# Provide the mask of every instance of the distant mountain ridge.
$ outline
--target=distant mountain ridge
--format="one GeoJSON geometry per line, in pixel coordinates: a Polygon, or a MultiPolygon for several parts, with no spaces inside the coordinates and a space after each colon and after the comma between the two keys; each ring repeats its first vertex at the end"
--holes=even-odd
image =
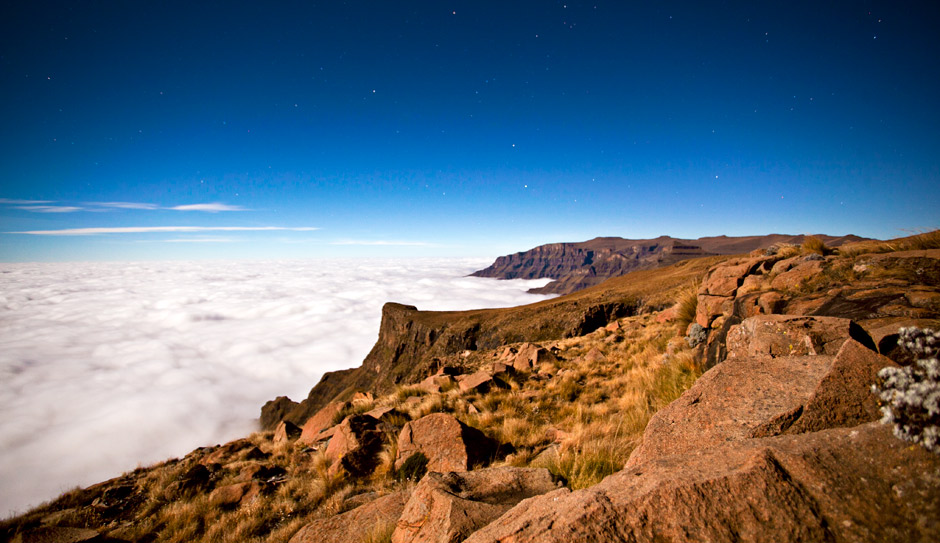
{"type": "MultiPolygon", "coordinates": [[[[474,272],[470,276],[504,279],[527,279],[550,278],[555,280],[544,287],[532,289],[528,292],[540,294],[566,294],[598,284],[609,278],[623,275],[632,271],[657,268],[691,258],[747,253],[756,249],[765,249],[777,244],[802,244],[807,235],[769,234],[771,235],[734,237],[724,236],[704,237],[693,240],[661,236],[657,238],[636,240],[617,237],[599,237],[583,242],[545,244],[523,252],[499,257],[490,267],[474,272]]],[[[831,236],[815,235],[831,247],[867,239],[855,235],[831,236]]]]}

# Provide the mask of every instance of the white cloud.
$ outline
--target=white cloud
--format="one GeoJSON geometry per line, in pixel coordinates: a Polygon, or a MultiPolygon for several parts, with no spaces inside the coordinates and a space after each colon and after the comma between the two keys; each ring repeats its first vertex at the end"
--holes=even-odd
{"type": "Polygon", "coordinates": [[[241,211],[247,211],[249,210],[241,206],[237,206],[220,203],[205,203],[203,204],[195,204],[174,206],[168,209],[180,211],[197,211],[214,212],[241,211]]]}
{"type": "Polygon", "coordinates": [[[67,213],[81,211],[84,209],[80,207],[68,206],[31,205],[26,206],[16,206],[14,208],[28,211],[42,213],[67,213]]]}
{"type": "Polygon", "coordinates": [[[48,230],[4,232],[10,234],[77,236],[87,235],[110,234],[154,233],[177,232],[198,232],[221,231],[314,231],[320,229],[316,227],[279,227],[273,226],[253,227],[231,226],[202,227],[194,226],[160,226],[158,227],[102,227],[48,230]]]}
{"type": "Polygon", "coordinates": [[[340,240],[329,243],[333,245],[372,246],[434,246],[431,243],[419,241],[407,241],[385,240],[340,240]]]}
{"type": "Polygon", "coordinates": [[[159,205],[150,203],[130,202],[91,202],[86,205],[91,205],[103,207],[107,207],[121,209],[148,210],[156,210],[161,209],[159,205]]]}
{"type": "Polygon", "coordinates": [[[32,200],[16,199],[0,198],[0,204],[23,205],[42,204],[46,204],[53,203],[52,201],[44,200],[32,200]]]}
{"type": "Polygon", "coordinates": [[[195,237],[193,238],[182,238],[161,240],[162,242],[169,243],[229,243],[239,241],[233,238],[217,237],[195,237]]]}
{"type": "Polygon", "coordinates": [[[302,400],[324,371],[358,366],[376,340],[382,303],[392,301],[413,304],[422,309],[447,310],[518,305],[546,298],[524,293],[527,288],[544,285],[547,281],[510,281],[465,277],[490,262],[483,259],[423,259],[409,260],[349,259],[337,260],[222,262],[0,264],[0,414],[0,516],[37,504],[75,486],[93,484],[142,465],[185,454],[194,448],[242,437],[253,431],[263,403],[281,394],[302,400]]]}

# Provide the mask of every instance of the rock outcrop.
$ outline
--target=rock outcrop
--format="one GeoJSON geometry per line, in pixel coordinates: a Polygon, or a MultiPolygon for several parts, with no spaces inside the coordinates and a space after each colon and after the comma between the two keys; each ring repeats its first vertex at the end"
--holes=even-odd
{"type": "Polygon", "coordinates": [[[657,542],[728,541],[783,542],[827,541],[863,542],[880,541],[932,541],[940,537],[940,480],[937,476],[940,459],[922,449],[911,447],[891,435],[891,430],[875,422],[856,427],[835,429],[803,435],[765,438],[711,448],[696,454],[664,456],[615,474],[594,487],[572,493],[565,488],[523,502],[486,527],[469,536],[466,543],[606,541],[657,542]]]}
{"type": "Polygon", "coordinates": [[[498,542],[629,541],[643,542],[698,541],[926,541],[940,538],[940,457],[896,439],[889,428],[870,421],[879,417],[868,387],[879,368],[894,363],[847,337],[836,355],[733,357],[707,372],[680,398],[655,415],[647,427],[640,447],[632,454],[624,470],[588,489],[575,492],[562,489],[523,502],[466,540],[470,543],[498,542]]]}
{"type": "Polygon", "coordinates": [[[415,307],[388,302],[383,308],[378,340],[359,368],[326,373],[302,402],[296,403],[284,415],[283,410],[290,405],[283,400],[269,402],[262,411],[266,421],[276,426],[277,415],[300,426],[332,399],[346,397],[356,390],[390,391],[397,384],[421,382],[441,358],[454,357],[464,352],[495,348],[501,345],[525,341],[537,341],[584,335],[618,318],[634,314],[640,305],[633,293],[614,294],[589,293],[512,308],[457,312],[418,311],[415,307]]]}
{"type": "MultiPolygon", "coordinates": [[[[604,237],[576,243],[556,243],[539,246],[530,250],[500,257],[490,267],[474,272],[472,276],[508,279],[526,279],[551,278],[556,280],[543,287],[530,290],[535,293],[565,294],[601,283],[607,279],[623,275],[632,271],[660,267],[688,259],[711,255],[729,255],[745,253],[779,244],[801,244],[806,236],[774,235],[735,237],[708,237],[695,240],[679,239],[663,236],[654,239],[634,240],[615,237],[604,237]]],[[[818,237],[831,247],[863,239],[856,236],[835,237],[820,235],[818,237]]]]}
{"type": "Polygon", "coordinates": [[[290,539],[289,543],[359,543],[370,540],[380,540],[379,534],[390,531],[401,514],[409,498],[410,492],[400,491],[379,498],[341,514],[315,521],[303,527],[290,539]]]}
{"type": "Polygon", "coordinates": [[[552,491],[559,487],[546,469],[500,467],[468,472],[428,473],[415,488],[398,521],[392,537],[392,543],[457,543],[497,518],[522,500],[552,491]]]}
{"type": "Polygon", "coordinates": [[[427,467],[429,471],[443,472],[454,471],[466,471],[472,467],[487,463],[497,450],[498,444],[478,430],[464,424],[451,415],[442,413],[434,413],[417,420],[409,422],[403,427],[398,439],[398,452],[395,465],[398,470],[411,455],[421,452],[428,460],[427,467]]]}

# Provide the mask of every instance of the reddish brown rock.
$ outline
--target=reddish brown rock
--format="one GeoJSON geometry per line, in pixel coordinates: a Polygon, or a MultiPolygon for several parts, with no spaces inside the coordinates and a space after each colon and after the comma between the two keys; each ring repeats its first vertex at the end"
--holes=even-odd
{"type": "Polygon", "coordinates": [[[495,377],[498,377],[511,375],[515,372],[514,368],[510,365],[503,362],[493,362],[490,366],[489,373],[495,377]]]}
{"type": "Polygon", "coordinates": [[[833,358],[828,355],[779,358],[760,358],[752,357],[730,358],[703,374],[690,389],[668,406],[655,414],[647,425],[642,442],[630,455],[627,466],[631,467],[665,455],[690,454],[724,443],[780,434],[799,418],[804,404],[816,389],[831,367],[833,358]]]}
{"type": "Polygon", "coordinates": [[[486,393],[495,388],[509,388],[508,384],[484,370],[470,375],[464,376],[464,378],[459,380],[459,387],[461,392],[476,391],[482,393],[486,393]]]}
{"type": "Polygon", "coordinates": [[[800,262],[803,257],[798,255],[793,257],[787,258],[779,261],[774,264],[771,269],[770,274],[775,276],[783,273],[788,271],[800,262]]]}
{"type": "Polygon", "coordinates": [[[294,402],[285,396],[281,396],[265,403],[261,410],[260,424],[262,430],[270,430],[275,428],[278,424],[287,417],[291,411],[299,406],[298,402],[294,402]]]}
{"type": "Polygon", "coordinates": [[[522,500],[554,490],[558,487],[546,469],[500,467],[463,473],[430,473],[419,482],[404,509],[392,537],[392,543],[449,543],[461,541],[480,528],[490,523],[522,500]]]}
{"type": "Polygon", "coordinates": [[[368,415],[356,415],[348,417],[338,426],[327,447],[325,455],[333,461],[331,470],[342,468],[351,476],[358,477],[370,475],[378,464],[377,456],[383,445],[383,434],[378,420],[368,415]]]}
{"type": "Polygon", "coordinates": [[[255,445],[246,439],[239,439],[220,446],[217,446],[200,461],[201,464],[207,465],[215,463],[226,463],[234,461],[247,454],[247,452],[255,448],[255,445]]]}
{"type": "Polygon", "coordinates": [[[791,542],[828,541],[855,543],[878,541],[935,541],[940,539],[940,479],[935,475],[940,469],[940,457],[892,437],[890,429],[875,422],[862,426],[805,434],[758,439],[686,455],[662,457],[613,475],[589,489],[571,492],[564,489],[526,500],[468,538],[465,543],[543,542],[548,543],[623,541],[642,543],[717,541],[791,542]]]}
{"type": "Polygon", "coordinates": [[[423,453],[428,459],[427,470],[436,472],[465,471],[476,465],[484,463],[490,459],[497,449],[497,443],[477,430],[462,423],[450,414],[435,413],[405,424],[399,436],[398,451],[395,466],[398,470],[406,459],[417,452],[423,453]]]}
{"type": "Polygon", "coordinates": [[[678,316],[678,305],[674,305],[660,312],[656,317],[656,321],[661,323],[674,321],[678,316]]]}
{"type": "Polygon", "coordinates": [[[870,386],[877,381],[877,372],[885,366],[898,366],[888,358],[878,354],[854,340],[849,339],[842,345],[826,375],[821,379],[816,389],[804,403],[801,415],[786,433],[797,433],[817,431],[829,428],[851,426],[864,422],[878,420],[881,416],[877,398],[870,390],[870,386]]]}
{"type": "Polygon", "coordinates": [[[430,394],[439,393],[446,389],[452,388],[456,383],[455,379],[452,376],[444,374],[434,375],[428,377],[416,386],[421,389],[430,394]]]}
{"type": "Polygon", "coordinates": [[[849,338],[835,356],[765,357],[744,357],[730,358],[707,372],[678,399],[654,415],[647,426],[643,440],[630,456],[627,466],[632,467],[665,455],[688,454],[722,444],[789,433],[811,432],[836,427],[857,425],[880,419],[875,396],[869,391],[878,370],[894,363],[849,338]]]}
{"type": "Polygon", "coordinates": [[[738,260],[734,260],[717,266],[711,270],[706,274],[699,293],[715,296],[733,296],[752,267],[756,263],[749,260],[742,262],[738,260]]]}
{"type": "Polygon", "coordinates": [[[743,279],[742,283],[735,293],[736,296],[761,290],[764,285],[764,277],[759,275],[748,275],[743,279]]]}
{"type": "Polygon", "coordinates": [[[394,417],[404,416],[404,414],[392,406],[384,406],[375,408],[365,413],[365,415],[372,417],[382,422],[387,422],[394,417]]]}
{"type": "Polygon", "coordinates": [[[526,343],[521,345],[513,359],[512,364],[513,368],[518,372],[526,373],[538,368],[542,364],[548,362],[556,362],[557,358],[548,350],[538,345],[529,343],[526,343]]]}
{"type": "Polygon", "coordinates": [[[275,430],[273,438],[272,437],[274,443],[288,442],[298,438],[302,434],[302,429],[289,421],[281,421],[275,430]]]}
{"type": "Polygon", "coordinates": [[[261,485],[256,482],[243,482],[219,487],[212,491],[209,496],[209,502],[211,506],[225,508],[234,508],[250,502],[261,493],[261,485]]]}
{"type": "Polygon", "coordinates": [[[584,362],[591,363],[596,363],[603,362],[607,360],[607,358],[600,350],[595,347],[590,350],[585,354],[583,358],[584,362]]]}
{"type": "Polygon", "coordinates": [[[339,412],[348,407],[348,402],[330,402],[305,422],[302,432],[297,442],[307,445],[310,445],[316,442],[320,433],[326,429],[333,425],[333,420],[339,412]]]}
{"type": "Polygon", "coordinates": [[[758,304],[763,314],[780,314],[787,303],[785,299],[779,292],[773,291],[762,293],[758,299],[758,304]]]}
{"type": "Polygon", "coordinates": [[[822,317],[779,315],[763,315],[746,319],[739,325],[731,327],[726,337],[728,357],[769,356],[835,355],[846,339],[853,338],[874,350],[874,343],[863,329],[850,320],[834,317],[822,317]]]}
{"type": "Polygon", "coordinates": [[[723,315],[730,314],[733,308],[733,298],[721,296],[713,296],[699,293],[698,298],[696,314],[696,322],[704,328],[709,328],[715,319],[723,315]]]}
{"type": "Polygon", "coordinates": [[[823,261],[813,260],[800,262],[789,270],[778,275],[771,281],[771,287],[775,289],[795,289],[800,287],[802,282],[809,279],[818,274],[823,270],[823,261]]]}
{"type": "Polygon", "coordinates": [[[381,534],[390,532],[401,514],[409,497],[409,491],[400,491],[379,498],[346,512],[315,521],[303,527],[290,539],[289,543],[360,543],[371,540],[379,541],[381,534]]]}

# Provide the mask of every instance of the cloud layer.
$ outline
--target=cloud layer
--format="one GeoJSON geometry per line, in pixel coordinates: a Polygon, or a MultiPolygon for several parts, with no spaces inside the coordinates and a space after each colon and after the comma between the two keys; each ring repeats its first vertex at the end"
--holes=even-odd
{"type": "Polygon", "coordinates": [[[324,371],[357,366],[376,340],[382,303],[395,301],[438,310],[507,306],[545,299],[524,292],[547,281],[501,281],[464,276],[490,263],[485,260],[349,260],[187,263],[0,264],[0,412],[0,516],[27,508],[74,486],[92,484],[145,464],[184,454],[198,446],[220,443],[253,432],[262,403],[280,394],[302,399],[324,371]]]}

